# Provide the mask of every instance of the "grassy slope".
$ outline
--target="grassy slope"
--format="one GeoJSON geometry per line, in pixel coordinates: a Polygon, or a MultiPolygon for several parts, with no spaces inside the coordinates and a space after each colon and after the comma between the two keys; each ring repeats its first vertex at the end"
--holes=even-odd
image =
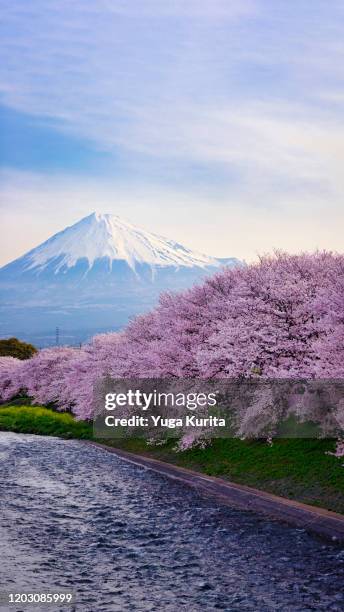
{"type": "Polygon", "coordinates": [[[93,428],[91,424],[81,421],[77,421],[68,413],[58,413],[46,408],[37,406],[0,406],[0,430],[21,433],[27,433],[56,436],[66,438],[91,439],[93,436],[93,428]]]}
{"type": "MultiPolygon", "coordinates": [[[[276,440],[271,447],[261,441],[249,441],[216,439],[207,449],[195,449],[177,454],[173,449],[175,442],[169,442],[163,446],[153,447],[147,446],[143,440],[108,440],[103,442],[112,446],[147,455],[182,466],[268,491],[283,496],[344,513],[344,474],[343,461],[325,453],[334,449],[334,443],[327,440],[298,439],[276,440]]],[[[59,436],[65,438],[93,439],[92,425],[84,422],[76,422],[70,414],[53,412],[47,408],[23,406],[0,406],[0,430],[59,436]]]]}

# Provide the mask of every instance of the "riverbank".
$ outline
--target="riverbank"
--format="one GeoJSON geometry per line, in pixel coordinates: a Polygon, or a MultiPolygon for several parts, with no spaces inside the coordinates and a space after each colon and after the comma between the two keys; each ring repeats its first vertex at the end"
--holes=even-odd
{"type": "Polygon", "coordinates": [[[250,510],[269,519],[275,520],[286,523],[325,539],[340,546],[344,546],[344,515],[268,493],[245,485],[241,485],[201,473],[153,458],[126,451],[93,441],[84,441],[84,444],[93,445],[107,452],[112,453],[130,463],[168,477],[192,488],[203,495],[216,499],[222,504],[244,511],[250,510]]]}
{"type": "MultiPolygon", "coordinates": [[[[150,446],[143,440],[132,439],[130,440],[95,440],[108,446],[159,460],[211,476],[218,477],[242,485],[248,486],[289,499],[344,514],[344,474],[343,461],[328,454],[334,450],[334,442],[329,440],[297,439],[276,440],[271,447],[262,441],[250,441],[217,439],[206,449],[193,449],[182,452],[175,452],[175,442],[171,441],[161,446],[150,446]]],[[[43,407],[23,406],[2,406],[0,410],[0,430],[56,436],[68,439],[94,440],[92,425],[81,421],[77,422],[69,413],[58,413],[43,407]]]]}

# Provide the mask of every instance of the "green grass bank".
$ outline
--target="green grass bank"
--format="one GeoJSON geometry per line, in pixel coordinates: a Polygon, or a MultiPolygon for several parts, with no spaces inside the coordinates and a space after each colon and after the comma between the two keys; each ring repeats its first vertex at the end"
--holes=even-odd
{"type": "MultiPolygon", "coordinates": [[[[210,475],[216,476],[263,490],[285,497],[344,514],[344,460],[340,460],[326,453],[334,450],[334,442],[330,440],[300,439],[277,439],[271,447],[263,441],[245,441],[234,439],[217,439],[205,449],[193,449],[182,452],[174,451],[175,441],[170,441],[161,446],[150,447],[144,440],[133,439],[127,440],[98,440],[97,441],[111,446],[158,459],[210,475]]],[[[59,413],[43,407],[18,405],[14,406],[0,406],[0,430],[54,436],[69,439],[93,439],[93,429],[90,423],[76,421],[69,413],[59,413]]]]}

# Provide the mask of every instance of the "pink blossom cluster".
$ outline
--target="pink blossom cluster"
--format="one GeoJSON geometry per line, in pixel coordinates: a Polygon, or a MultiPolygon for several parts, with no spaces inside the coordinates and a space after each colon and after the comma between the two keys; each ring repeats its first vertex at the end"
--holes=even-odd
{"type": "MultiPolygon", "coordinates": [[[[123,332],[98,335],[84,348],[51,348],[42,350],[28,361],[17,363],[16,359],[4,358],[0,359],[0,392],[3,400],[7,400],[21,389],[37,403],[55,403],[61,410],[72,410],[79,419],[92,419],[92,401],[94,385],[105,373],[113,377],[200,378],[334,378],[344,378],[344,256],[327,252],[317,252],[313,254],[291,255],[279,253],[261,258],[258,263],[233,269],[225,269],[190,289],[177,294],[164,293],[155,309],[134,319],[123,332]]],[[[254,411],[264,410],[264,400],[254,411]]]]}
{"type": "Polygon", "coordinates": [[[8,356],[0,356],[0,397],[2,401],[7,401],[11,399],[19,393],[21,389],[21,377],[20,373],[23,362],[18,359],[8,356]]]}

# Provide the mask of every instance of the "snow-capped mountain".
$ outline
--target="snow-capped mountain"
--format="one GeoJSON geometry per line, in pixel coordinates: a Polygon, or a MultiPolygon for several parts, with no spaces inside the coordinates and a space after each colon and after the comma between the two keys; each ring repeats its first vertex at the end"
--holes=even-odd
{"type": "Polygon", "coordinates": [[[218,259],[188,249],[174,241],[141,229],[114,215],[93,213],[53,236],[21,257],[0,269],[0,310],[1,320],[0,335],[8,334],[23,335],[30,339],[33,333],[55,328],[56,326],[75,331],[79,329],[96,331],[100,329],[113,329],[122,326],[130,316],[143,312],[154,305],[162,291],[185,289],[223,265],[238,265],[236,258],[218,259]]]}
{"type": "Polygon", "coordinates": [[[26,269],[32,269],[41,270],[55,260],[55,273],[75,266],[81,260],[87,260],[89,269],[93,267],[98,259],[107,259],[111,268],[112,262],[118,261],[126,262],[133,271],[140,264],[147,264],[151,266],[197,267],[218,266],[217,260],[208,256],[194,252],[173,241],[140,229],[114,215],[93,213],[59,233],[28,253],[23,260],[26,269]]]}

